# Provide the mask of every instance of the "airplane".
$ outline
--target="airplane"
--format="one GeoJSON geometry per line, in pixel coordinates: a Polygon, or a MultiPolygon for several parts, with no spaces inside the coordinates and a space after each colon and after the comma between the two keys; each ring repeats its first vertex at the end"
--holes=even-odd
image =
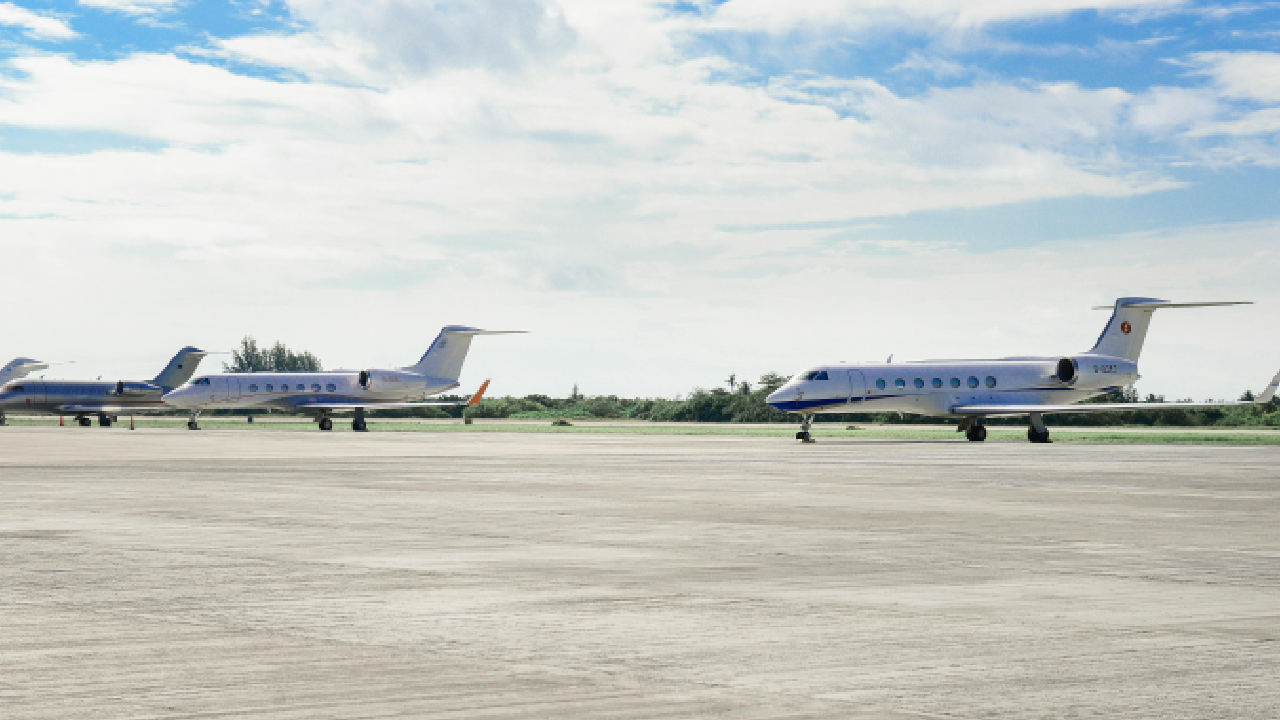
{"type": "Polygon", "coordinates": [[[1268,403],[1274,396],[1280,383],[1280,372],[1254,401],[1230,402],[1106,403],[1074,404],[1132,384],[1139,379],[1138,360],[1152,315],[1157,309],[1204,307],[1250,304],[1246,302],[1212,302],[1178,303],[1147,297],[1124,297],[1098,309],[1112,309],[1112,314],[1092,350],[1066,357],[1014,357],[986,360],[930,360],[901,363],[813,365],[767,396],[766,402],[775,409],[802,415],[802,425],[795,439],[812,443],[810,430],[816,413],[896,412],[961,419],[956,432],[964,432],[969,441],[981,442],[988,436],[982,421],[991,417],[1029,417],[1027,439],[1034,443],[1051,442],[1043,418],[1047,414],[1112,412],[1135,410],[1204,408],[1268,403]]]}
{"type": "Polygon", "coordinates": [[[331,413],[350,411],[355,413],[351,428],[356,431],[367,431],[364,409],[471,405],[479,402],[488,386],[488,380],[465,402],[425,402],[420,399],[459,387],[458,378],[472,339],[479,335],[509,334],[524,331],[489,331],[463,326],[445,326],[417,364],[397,369],[372,369],[355,371],[220,373],[198,377],[164,395],[165,403],[192,411],[187,428],[197,431],[199,414],[206,409],[234,409],[261,407],[315,413],[319,430],[332,431],[331,413]]]}
{"type": "Polygon", "coordinates": [[[91,416],[97,415],[100,426],[109,427],[118,413],[160,409],[164,408],[162,397],[164,393],[186,382],[194,373],[201,359],[209,353],[190,346],[180,350],[154,379],[140,382],[120,381],[115,382],[58,380],[11,380],[0,387],[0,413],[6,410],[65,415],[73,415],[80,426],[92,425],[91,416]]]}

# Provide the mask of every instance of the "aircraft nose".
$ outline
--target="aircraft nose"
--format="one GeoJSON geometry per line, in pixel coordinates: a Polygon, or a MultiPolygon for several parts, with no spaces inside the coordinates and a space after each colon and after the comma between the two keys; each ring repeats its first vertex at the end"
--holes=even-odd
{"type": "Polygon", "coordinates": [[[766,403],[776,409],[785,411],[790,409],[794,403],[796,395],[794,389],[783,386],[766,397],[766,403]]]}
{"type": "Polygon", "coordinates": [[[170,391],[162,396],[162,400],[167,404],[177,407],[188,407],[185,401],[189,395],[180,388],[170,391]]]}

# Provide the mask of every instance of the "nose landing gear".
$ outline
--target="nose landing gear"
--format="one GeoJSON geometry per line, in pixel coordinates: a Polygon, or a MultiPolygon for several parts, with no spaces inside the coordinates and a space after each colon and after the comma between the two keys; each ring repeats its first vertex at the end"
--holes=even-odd
{"type": "Polygon", "coordinates": [[[810,429],[815,418],[815,414],[802,414],[801,430],[795,436],[797,440],[807,443],[816,442],[811,438],[810,429]]]}
{"type": "Polygon", "coordinates": [[[333,426],[332,420],[328,417],[326,413],[321,412],[317,420],[320,431],[331,431],[333,426]]]}
{"type": "Polygon", "coordinates": [[[355,416],[352,423],[352,430],[358,432],[368,432],[364,414],[364,408],[355,408],[355,416]]]}
{"type": "Polygon", "coordinates": [[[187,426],[189,430],[199,430],[198,422],[199,410],[192,410],[188,421],[187,426]]]}

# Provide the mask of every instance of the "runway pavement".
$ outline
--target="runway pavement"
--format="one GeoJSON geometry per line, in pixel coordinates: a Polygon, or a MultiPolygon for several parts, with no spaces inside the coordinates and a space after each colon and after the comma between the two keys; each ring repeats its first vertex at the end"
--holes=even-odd
{"type": "Polygon", "coordinates": [[[0,427],[0,718],[834,718],[1280,718],[1280,448],[829,440],[810,445],[769,438],[699,436],[253,432],[0,427]]]}

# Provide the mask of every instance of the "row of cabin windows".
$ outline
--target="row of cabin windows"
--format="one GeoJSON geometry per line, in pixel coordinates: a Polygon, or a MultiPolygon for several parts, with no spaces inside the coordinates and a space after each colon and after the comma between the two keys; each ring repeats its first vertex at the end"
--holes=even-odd
{"type": "MultiPolygon", "coordinates": [[[[325,391],[331,393],[336,392],[336,384],[330,383],[325,385],[325,391]]],[[[248,392],[255,393],[259,391],[259,386],[256,384],[250,384],[248,387],[248,392]]],[[[275,386],[267,383],[264,387],[265,392],[275,392],[275,386]]],[[[311,384],[311,392],[320,392],[321,388],[320,384],[311,384]]],[[[304,384],[297,384],[294,391],[301,392],[305,391],[306,387],[304,384]]],[[[280,384],[280,392],[288,392],[289,388],[288,384],[280,384]]]]}
{"type": "MultiPolygon", "coordinates": [[[[968,388],[978,388],[981,384],[977,376],[970,376],[967,380],[968,388]]],[[[985,383],[988,388],[993,388],[997,387],[997,379],[993,376],[986,376],[985,383]]],[[[943,388],[943,380],[939,378],[932,378],[931,387],[938,389],[943,388]]],[[[906,380],[899,378],[894,381],[895,389],[906,389],[906,380]]],[[[951,388],[961,388],[961,379],[952,377],[949,382],[951,388]]],[[[925,381],[921,378],[915,378],[913,384],[915,388],[925,388],[925,381]]],[[[887,384],[885,379],[876,379],[876,387],[881,390],[885,389],[887,384]]]]}
{"type": "MultiPolygon", "coordinates": [[[[192,383],[194,385],[210,385],[210,378],[200,378],[192,383]]],[[[336,391],[336,384],[330,383],[325,385],[325,391],[332,393],[336,391]]],[[[252,393],[259,392],[259,385],[255,384],[248,385],[248,391],[252,393]]],[[[264,388],[265,392],[275,392],[275,384],[265,384],[264,388]]],[[[306,391],[306,385],[300,383],[295,386],[295,392],[302,392],[306,391]]],[[[310,386],[312,392],[321,392],[321,384],[315,383],[310,386]]],[[[289,392],[289,384],[282,384],[278,387],[280,392],[289,392]]]]}

